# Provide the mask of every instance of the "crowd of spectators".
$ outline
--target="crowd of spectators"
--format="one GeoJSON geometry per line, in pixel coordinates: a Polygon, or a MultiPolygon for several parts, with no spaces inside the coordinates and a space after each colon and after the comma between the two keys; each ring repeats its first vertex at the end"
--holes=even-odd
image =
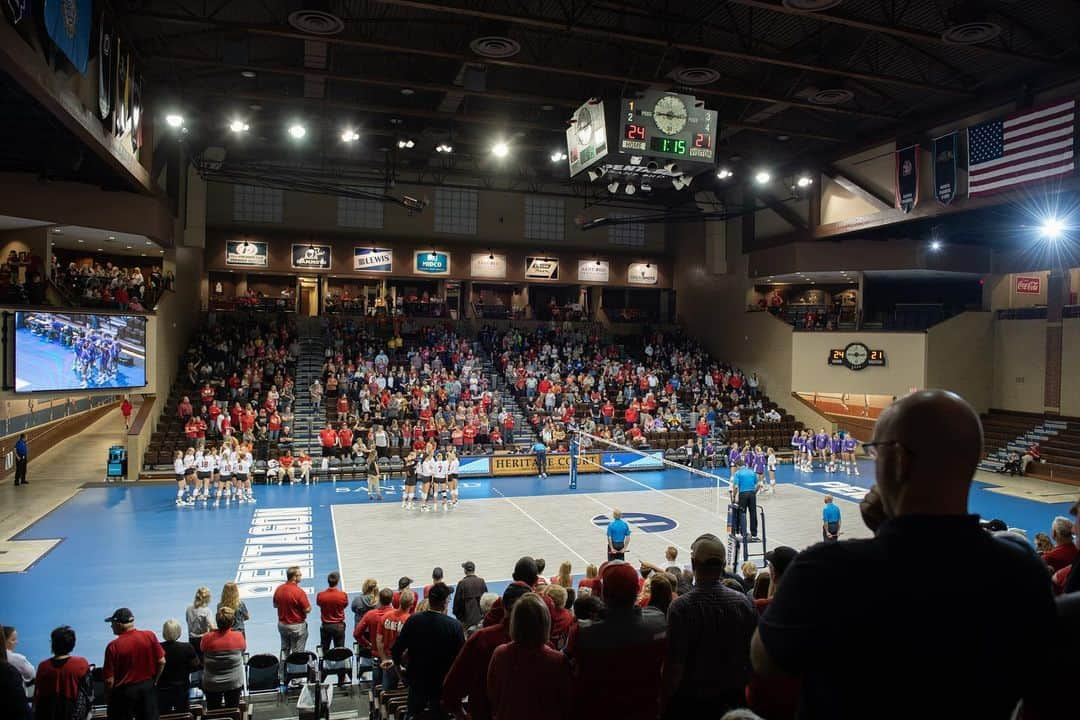
{"type": "Polygon", "coordinates": [[[54,255],[53,280],[70,298],[76,305],[112,309],[143,311],[154,307],[164,290],[171,289],[174,279],[171,273],[163,274],[160,266],[154,266],[147,272],[140,266],[121,267],[110,262],[100,263],[81,263],[71,262],[66,265],[59,262],[54,255]]]}
{"type": "Polygon", "coordinates": [[[419,292],[411,291],[393,295],[377,296],[372,299],[365,295],[354,296],[346,287],[339,292],[335,290],[328,293],[325,298],[325,311],[330,314],[349,314],[380,318],[395,317],[411,317],[446,318],[450,316],[449,309],[444,299],[433,295],[426,291],[419,292]]]}

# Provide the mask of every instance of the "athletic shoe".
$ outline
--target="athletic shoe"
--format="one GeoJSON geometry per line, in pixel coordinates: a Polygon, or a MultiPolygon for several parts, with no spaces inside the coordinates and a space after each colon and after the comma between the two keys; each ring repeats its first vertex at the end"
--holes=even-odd
{"type": "Polygon", "coordinates": [[[176,498],[175,504],[178,506],[182,506],[185,504],[183,500],[180,497],[176,498]]]}
{"type": "Polygon", "coordinates": [[[755,535],[750,537],[750,542],[760,542],[760,538],[755,535]]]}

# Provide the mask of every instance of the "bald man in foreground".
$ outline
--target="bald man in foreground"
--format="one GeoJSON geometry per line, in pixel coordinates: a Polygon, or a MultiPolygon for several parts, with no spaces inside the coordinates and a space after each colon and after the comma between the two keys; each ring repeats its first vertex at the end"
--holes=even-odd
{"type": "Polygon", "coordinates": [[[867,449],[876,460],[876,483],[861,507],[864,521],[875,534],[873,539],[820,544],[801,553],[786,573],[752,640],[751,656],[754,669],[761,675],[789,674],[803,678],[799,716],[805,718],[1009,718],[1019,699],[1037,705],[1047,690],[1036,658],[1045,658],[1053,644],[1055,610],[1048,574],[1034,554],[1018,544],[997,539],[980,528],[977,516],[967,513],[968,492],[982,449],[982,426],[976,413],[958,394],[930,389],[907,396],[881,414],[867,449]],[[944,587],[926,583],[926,570],[943,562],[954,568],[954,579],[944,587]]]}

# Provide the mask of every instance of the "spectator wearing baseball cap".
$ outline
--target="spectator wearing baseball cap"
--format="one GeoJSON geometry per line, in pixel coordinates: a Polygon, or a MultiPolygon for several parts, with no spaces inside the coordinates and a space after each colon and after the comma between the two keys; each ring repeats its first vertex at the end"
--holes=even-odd
{"type": "Polygon", "coordinates": [[[454,592],[453,607],[453,614],[465,628],[472,627],[480,623],[483,617],[480,606],[480,599],[487,591],[486,581],[475,574],[476,567],[472,561],[467,561],[461,565],[465,575],[459,582],[454,592]]]}
{"type": "Polygon", "coordinates": [[[108,709],[107,714],[108,720],[156,720],[159,713],[155,684],[165,665],[165,654],[155,634],[151,631],[135,629],[135,617],[129,608],[119,608],[104,621],[111,624],[112,630],[117,637],[106,646],[103,671],[108,709]]]}
{"type": "Polygon", "coordinates": [[[441,704],[443,711],[458,717],[462,716],[462,700],[468,696],[469,717],[473,720],[491,720],[492,712],[487,693],[487,671],[493,654],[497,648],[510,641],[509,628],[509,619],[516,602],[532,589],[526,583],[515,581],[508,585],[501,598],[502,619],[497,623],[480,629],[468,638],[444,679],[441,704]]]}
{"type": "Polygon", "coordinates": [[[695,579],[694,589],[673,601],[668,612],[668,653],[664,673],[664,694],[667,699],[665,717],[692,717],[698,715],[715,715],[743,704],[743,694],[750,667],[750,641],[757,622],[757,614],[745,593],[734,590],[723,584],[727,554],[723,543],[716,535],[706,534],[697,538],[691,546],[691,562],[695,579]]]}
{"type": "Polygon", "coordinates": [[[664,660],[668,626],[663,613],[652,607],[638,608],[639,574],[633,566],[623,561],[613,561],[602,565],[599,574],[601,598],[607,608],[603,618],[586,624],[582,622],[571,635],[566,648],[574,668],[574,704],[580,717],[616,717],[622,720],[655,720],[659,711],[661,671],[664,660]]]}

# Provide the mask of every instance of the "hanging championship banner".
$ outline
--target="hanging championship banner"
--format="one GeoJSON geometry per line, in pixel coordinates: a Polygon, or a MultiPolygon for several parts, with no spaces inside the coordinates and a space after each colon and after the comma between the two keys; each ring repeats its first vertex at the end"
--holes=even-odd
{"type": "Polygon", "coordinates": [[[131,122],[130,139],[133,152],[137,152],[142,143],[141,128],[142,111],[141,100],[142,79],[141,75],[133,75],[131,98],[131,122]]]}
{"type": "Polygon", "coordinates": [[[895,152],[896,164],[895,182],[896,202],[897,208],[906,213],[911,211],[918,204],[919,198],[919,145],[913,145],[895,152]]]}
{"type": "Polygon", "coordinates": [[[959,145],[958,141],[959,133],[955,131],[933,140],[934,164],[934,187],[935,199],[943,205],[949,205],[956,195],[957,177],[957,157],[959,145]]]}
{"type": "Polygon", "coordinates": [[[133,54],[131,50],[125,50],[123,55],[124,69],[124,82],[122,87],[123,113],[123,117],[122,134],[130,132],[132,125],[132,110],[133,88],[133,54]]]}
{"type": "Polygon", "coordinates": [[[112,20],[107,10],[103,9],[100,15],[99,28],[98,68],[99,72],[99,92],[98,103],[99,115],[102,120],[107,120],[112,110],[114,72],[115,70],[113,59],[115,47],[112,20]]]}
{"type": "Polygon", "coordinates": [[[122,136],[126,121],[124,95],[127,82],[127,66],[125,61],[126,49],[126,43],[122,43],[117,34],[116,39],[116,48],[114,52],[114,59],[116,66],[116,71],[114,83],[113,112],[114,135],[118,137],[122,136]]]}
{"type": "Polygon", "coordinates": [[[47,33],[55,44],[81,74],[85,74],[89,55],[93,5],[92,0],[45,0],[44,17],[47,33]]]}

